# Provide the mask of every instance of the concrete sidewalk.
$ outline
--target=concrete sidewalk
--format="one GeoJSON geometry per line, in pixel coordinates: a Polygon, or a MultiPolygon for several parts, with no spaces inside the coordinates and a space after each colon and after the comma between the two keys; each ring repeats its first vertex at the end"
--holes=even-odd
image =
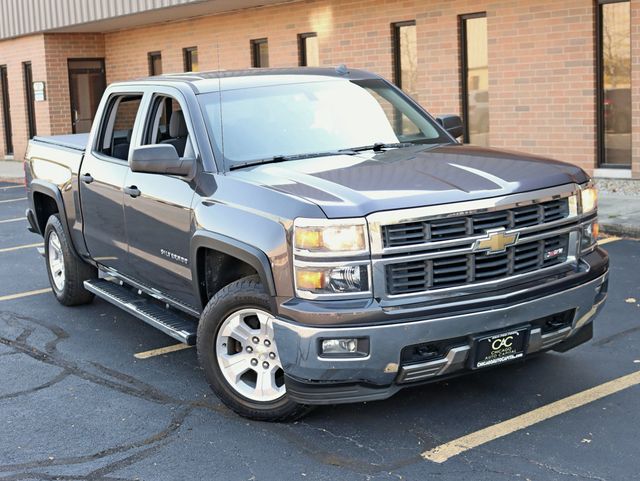
{"type": "Polygon", "coordinates": [[[10,161],[0,160],[0,180],[7,181],[7,180],[11,181],[22,182],[24,181],[24,176],[23,163],[19,161],[10,161]]]}
{"type": "MultiPolygon", "coordinates": [[[[611,235],[640,238],[640,181],[628,181],[624,183],[602,180],[597,180],[599,192],[599,219],[602,232],[611,235]]],[[[22,162],[16,161],[0,161],[0,179],[22,182],[24,177],[22,162]]]]}

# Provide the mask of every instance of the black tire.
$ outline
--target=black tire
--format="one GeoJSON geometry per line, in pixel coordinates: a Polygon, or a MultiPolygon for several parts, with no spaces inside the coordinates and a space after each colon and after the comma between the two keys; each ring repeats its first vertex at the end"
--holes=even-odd
{"type": "Polygon", "coordinates": [[[216,346],[217,335],[224,320],[233,313],[241,309],[254,308],[271,312],[271,306],[270,297],[265,291],[257,276],[248,276],[232,283],[220,290],[208,303],[200,318],[197,334],[197,351],[200,364],[204,371],[207,380],[213,391],[226,406],[241,416],[258,421],[282,422],[295,420],[303,416],[310,410],[309,406],[299,404],[289,399],[287,394],[277,400],[268,402],[258,402],[247,398],[236,391],[227,381],[221,371],[217,361],[216,346]]]}
{"type": "Polygon", "coordinates": [[[61,222],[58,214],[49,217],[44,234],[45,259],[50,283],[55,296],[60,303],[66,306],[73,306],[91,303],[94,297],[92,293],[84,289],[83,281],[97,278],[97,269],[88,264],[78,257],[72,249],[70,241],[67,236],[61,222]],[[50,238],[54,232],[59,240],[62,253],[65,274],[65,278],[61,288],[57,287],[54,281],[49,260],[50,238]]]}

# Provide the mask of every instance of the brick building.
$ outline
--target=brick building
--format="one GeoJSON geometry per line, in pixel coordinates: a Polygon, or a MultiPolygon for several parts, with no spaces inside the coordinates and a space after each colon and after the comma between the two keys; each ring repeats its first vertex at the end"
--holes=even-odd
{"type": "Polygon", "coordinates": [[[550,156],[575,163],[598,176],[640,179],[640,0],[474,0],[55,0],[0,3],[0,157],[23,158],[29,136],[87,131],[103,87],[110,82],[164,72],[306,65],[334,66],[341,63],[370,70],[396,82],[434,114],[462,113],[466,124],[465,141],[550,156]]]}

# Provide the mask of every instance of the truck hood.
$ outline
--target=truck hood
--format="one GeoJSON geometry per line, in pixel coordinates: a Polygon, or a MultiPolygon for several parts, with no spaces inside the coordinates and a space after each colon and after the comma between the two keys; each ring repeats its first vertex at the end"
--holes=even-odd
{"type": "Polygon", "coordinates": [[[444,204],[499,196],[547,188],[564,184],[585,182],[589,179],[582,169],[566,163],[531,155],[463,145],[429,146],[423,145],[391,150],[375,154],[342,155],[262,165],[233,172],[251,182],[291,195],[301,197],[318,205],[329,218],[360,217],[378,211],[444,204]]]}

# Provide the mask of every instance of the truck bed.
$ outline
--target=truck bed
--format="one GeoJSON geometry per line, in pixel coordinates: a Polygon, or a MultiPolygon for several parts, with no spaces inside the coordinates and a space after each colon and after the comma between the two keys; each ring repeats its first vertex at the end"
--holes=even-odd
{"type": "Polygon", "coordinates": [[[88,141],[89,133],[83,133],[81,134],[75,134],[51,136],[41,137],[37,136],[33,138],[33,141],[46,144],[63,147],[84,152],[88,141]]]}

